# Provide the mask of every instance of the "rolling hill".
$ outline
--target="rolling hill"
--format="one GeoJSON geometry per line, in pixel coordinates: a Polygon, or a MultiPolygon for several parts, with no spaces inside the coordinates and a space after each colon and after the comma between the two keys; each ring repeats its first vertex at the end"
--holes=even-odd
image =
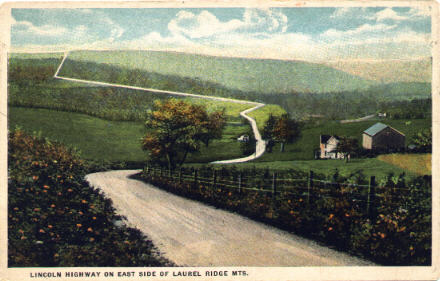
{"type": "Polygon", "coordinates": [[[412,60],[396,60],[374,61],[357,60],[347,61],[327,62],[325,64],[336,69],[364,78],[364,79],[376,81],[384,83],[409,82],[415,82],[424,83],[431,82],[432,76],[432,62],[430,58],[422,58],[424,59],[412,60]]]}
{"type": "Polygon", "coordinates": [[[70,53],[65,65],[68,67],[69,62],[79,62],[111,65],[119,68],[136,69],[161,74],[188,78],[215,83],[230,89],[263,93],[289,93],[293,92],[310,93],[318,93],[360,90],[368,88],[376,83],[325,65],[299,61],[287,61],[263,59],[254,59],[219,57],[170,52],[146,51],[75,51],[70,53]]]}

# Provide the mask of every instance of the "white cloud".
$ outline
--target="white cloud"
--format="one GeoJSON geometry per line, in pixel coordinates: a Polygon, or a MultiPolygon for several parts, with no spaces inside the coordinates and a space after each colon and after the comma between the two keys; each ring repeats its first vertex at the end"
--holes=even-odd
{"type": "Polygon", "coordinates": [[[13,22],[14,20],[13,26],[17,28],[17,32],[22,33],[29,33],[34,35],[45,36],[54,37],[62,35],[68,32],[68,29],[61,27],[49,25],[37,26],[33,25],[31,22],[27,21],[16,21],[14,18],[13,22]]]}
{"type": "Polygon", "coordinates": [[[364,24],[354,29],[348,30],[342,30],[330,29],[321,34],[321,38],[327,41],[337,40],[342,38],[351,39],[355,37],[363,37],[367,38],[372,35],[377,33],[382,34],[397,27],[397,25],[375,24],[364,24]]]}
{"type": "Polygon", "coordinates": [[[202,11],[200,14],[196,15],[190,12],[185,11],[181,11],[177,13],[176,18],[169,22],[168,27],[171,33],[178,34],[182,34],[187,36],[191,38],[198,38],[207,37],[211,36],[215,34],[219,34],[232,31],[241,27],[245,24],[238,20],[233,20],[226,22],[222,22],[218,20],[215,16],[207,11],[202,11]]]}
{"type": "Polygon", "coordinates": [[[407,16],[401,15],[395,11],[391,8],[386,8],[376,13],[372,18],[379,22],[387,20],[401,21],[407,19],[407,16]]]}
{"type": "Polygon", "coordinates": [[[181,11],[177,13],[176,17],[169,22],[168,27],[169,31],[174,34],[180,34],[194,39],[199,38],[203,38],[215,36],[222,34],[234,32],[257,32],[261,33],[268,32],[286,32],[288,20],[284,14],[278,11],[269,9],[246,9],[241,20],[238,19],[222,22],[214,15],[207,11],[202,11],[197,15],[191,12],[185,11],[181,11]]]}
{"type": "Polygon", "coordinates": [[[20,39],[28,45],[30,45],[36,41],[45,42],[45,39],[51,39],[47,42],[53,43],[55,40],[61,42],[65,43],[69,42],[74,45],[87,43],[91,44],[95,44],[95,42],[113,42],[124,34],[124,29],[114,22],[105,14],[100,11],[85,9],[75,9],[73,13],[77,13],[76,15],[82,19],[80,25],[67,25],[59,18],[53,20],[51,24],[47,24],[40,26],[38,26],[28,21],[18,21],[13,18],[12,29],[13,29],[12,34],[20,39]]]}

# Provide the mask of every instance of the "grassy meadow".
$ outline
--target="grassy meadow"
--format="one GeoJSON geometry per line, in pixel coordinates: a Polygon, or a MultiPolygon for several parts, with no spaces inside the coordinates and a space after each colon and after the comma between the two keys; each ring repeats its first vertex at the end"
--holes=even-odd
{"type": "MultiPolygon", "coordinates": [[[[28,133],[33,134],[38,134],[51,140],[58,141],[79,150],[82,157],[89,160],[97,160],[113,162],[128,161],[132,161],[137,162],[146,161],[147,155],[141,148],[141,139],[146,132],[144,125],[139,122],[117,121],[106,120],[82,114],[43,109],[9,107],[9,128],[13,129],[18,126],[28,133]]],[[[248,125],[232,123],[226,126],[222,139],[213,141],[208,148],[203,147],[199,154],[189,156],[187,161],[194,162],[208,162],[221,159],[228,159],[242,156],[239,144],[235,139],[249,129],[248,125]]]]}
{"type": "Polygon", "coordinates": [[[432,175],[432,154],[389,154],[387,155],[381,155],[376,158],[379,160],[391,164],[398,167],[409,171],[418,175],[432,175]]]}

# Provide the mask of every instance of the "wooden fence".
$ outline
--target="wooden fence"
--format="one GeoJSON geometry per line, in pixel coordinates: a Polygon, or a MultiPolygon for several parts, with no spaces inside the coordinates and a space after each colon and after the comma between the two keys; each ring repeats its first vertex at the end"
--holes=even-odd
{"type": "Polygon", "coordinates": [[[393,188],[381,187],[377,185],[375,177],[371,176],[368,184],[339,183],[315,178],[314,172],[310,171],[307,177],[291,178],[280,176],[275,171],[264,177],[260,176],[245,176],[242,172],[226,175],[222,174],[220,170],[211,169],[208,175],[205,169],[202,174],[198,169],[191,169],[167,170],[169,169],[146,166],[144,172],[146,176],[159,176],[175,182],[188,184],[195,186],[202,184],[207,187],[220,190],[227,189],[238,193],[247,192],[255,192],[264,193],[276,200],[281,195],[302,198],[308,203],[319,198],[347,198],[351,202],[363,205],[367,214],[374,214],[376,208],[379,204],[383,204],[405,208],[406,206],[405,199],[409,194],[409,188],[393,188]],[[384,202],[386,191],[388,199],[384,202]]]}

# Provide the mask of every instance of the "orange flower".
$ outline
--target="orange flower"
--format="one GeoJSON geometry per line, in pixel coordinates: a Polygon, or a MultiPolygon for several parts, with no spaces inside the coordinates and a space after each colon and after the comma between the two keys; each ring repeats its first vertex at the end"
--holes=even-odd
{"type": "Polygon", "coordinates": [[[40,211],[40,208],[34,208],[35,213],[36,212],[40,211]]]}
{"type": "Polygon", "coordinates": [[[334,228],[330,227],[329,226],[328,231],[332,231],[333,229],[334,228]]]}
{"type": "Polygon", "coordinates": [[[383,233],[380,233],[380,237],[383,239],[387,236],[383,233]]]}
{"type": "Polygon", "coordinates": [[[47,190],[43,190],[44,193],[47,193],[47,190]]]}
{"type": "Polygon", "coordinates": [[[87,231],[92,232],[93,230],[90,226],[87,230],[87,231]]]}
{"type": "Polygon", "coordinates": [[[95,240],[92,236],[89,240],[91,242],[93,242],[95,240]]]}
{"type": "Polygon", "coordinates": [[[231,196],[233,194],[230,192],[229,191],[228,196],[231,196]]]}
{"type": "Polygon", "coordinates": [[[25,232],[21,229],[19,229],[18,231],[19,233],[23,233],[25,232]]]}
{"type": "Polygon", "coordinates": [[[289,212],[292,216],[294,213],[294,211],[292,210],[289,212]]]}
{"type": "Polygon", "coordinates": [[[26,236],[21,236],[21,240],[25,240],[26,238],[26,236]]]}
{"type": "Polygon", "coordinates": [[[60,192],[58,192],[58,196],[61,196],[63,194],[60,192]]]}
{"type": "Polygon", "coordinates": [[[347,217],[351,216],[347,213],[344,215],[347,217]]]}
{"type": "Polygon", "coordinates": [[[66,191],[70,192],[74,191],[70,188],[66,191]]]}
{"type": "Polygon", "coordinates": [[[33,176],[33,178],[32,176],[33,180],[37,180],[38,178],[38,176],[33,176]]]}
{"type": "Polygon", "coordinates": [[[51,189],[50,188],[48,185],[44,185],[43,188],[47,189],[51,189]]]}
{"type": "Polygon", "coordinates": [[[51,229],[54,227],[52,225],[48,225],[48,228],[51,229]]]}
{"type": "Polygon", "coordinates": [[[291,200],[290,199],[286,202],[291,203],[291,200]]]}
{"type": "Polygon", "coordinates": [[[46,232],[42,229],[40,229],[39,231],[40,233],[44,233],[46,232]]]}
{"type": "Polygon", "coordinates": [[[82,227],[82,224],[77,224],[75,225],[79,228],[82,227]]]}
{"type": "Polygon", "coordinates": [[[78,212],[80,213],[78,214],[83,215],[83,212],[81,211],[78,212]]]}
{"type": "Polygon", "coordinates": [[[17,207],[16,207],[12,210],[17,211],[20,209],[17,207]]]}
{"type": "Polygon", "coordinates": [[[86,204],[87,202],[87,201],[83,199],[81,202],[81,203],[86,204]]]}
{"type": "Polygon", "coordinates": [[[55,204],[50,204],[52,205],[49,207],[54,208],[57,206],[55,204]]]}
{"type": "Polygon", "coordinates": [[[96,217],[95,216],[91,219],[96,220],[96,217]]]}
{"type": "Polygon", "coordinates": [[[330,214],[329,219],[332,219],[334,216],[334,214],[330,214]]]}

